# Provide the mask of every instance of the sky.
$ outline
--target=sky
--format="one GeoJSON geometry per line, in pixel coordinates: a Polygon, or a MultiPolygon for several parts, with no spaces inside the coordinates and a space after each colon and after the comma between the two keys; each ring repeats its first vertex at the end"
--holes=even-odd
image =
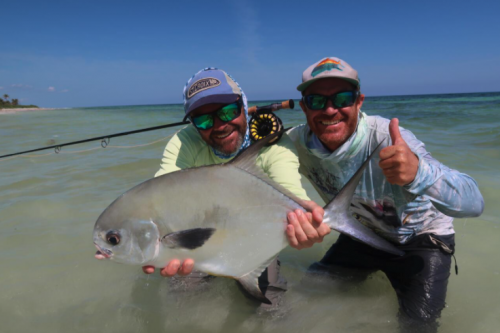
{"type": "Polygon", "coordinates": [[[296,87],[301,81],[302,72],[309,66],[325,57],[339,57],[356,69],[360,75],[362,92],[367,96],[404,95],[500,91],[500,1],[382,1],[292,1],[269,0],[263,1],[196,1],[60,0],[2,0],[0,21],[0,97],[6,94],[24,104],[35,104],[42,107],[77,107],[162,104],[181,103],[184,84],[195,72],[205,67],[217,67],[231,74],[240,84],[250,101],[299,98],[296,87]]]}

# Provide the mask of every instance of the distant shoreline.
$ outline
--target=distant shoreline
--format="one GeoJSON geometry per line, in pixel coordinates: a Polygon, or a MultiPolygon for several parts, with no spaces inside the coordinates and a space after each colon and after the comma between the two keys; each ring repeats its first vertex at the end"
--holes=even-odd
{"type": "Polygon", "coordinates": [[[13,108],[1,109],[0,107],[0,114],[9,114],[21,112],[30,111],[37,111],[50,110],[54,110],[54,108],[13,108]]]}

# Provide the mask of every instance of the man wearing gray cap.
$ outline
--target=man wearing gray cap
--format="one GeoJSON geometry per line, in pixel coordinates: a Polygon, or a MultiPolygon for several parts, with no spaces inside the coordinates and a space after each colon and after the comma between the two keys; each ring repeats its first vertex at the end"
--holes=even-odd
{"type": "Polygon", "coordinates": [[[301,84],[297,88],[302,94],[301,107],[307,118],[307,124],[293,129],[288,133],[298,149],[300,165],[300,172],[308,178],[326,203],[332,199],[381,142],[382,146],[377,158],[372,159],[364,174],[351,203],[352,214],[361,222],[397,246],[407,254],[400,257],[385,253],[353,240],[342,234],[321,260],[311,266],[311,271],[332,273],[332,277],[351,277],[361,282],[371,273],[380,270],[386,274],[397,294],[400,308],[400,324],[405,327],[419,327],[434,331],[437,327],[436,321],[445,305],[446,292],[454,246],[453,217],[477,217],[483,212],[484,203],[475,181],[467,175],[447,167],[436,160],[425,150],[425,146],[409,131],[399,126],[397,118],[390,120],[377,116],[369,116],[360,110],[365,96],[361,93],[358,73],[349,64],[339,58],[329,57],[316,62],[304,71],[301,84]]]}
{"type": "MultiPolygon", "coordinates": [[[[183,92],[185,116],[184,120],[189,119],[192,124],[178,131],[168,143],[165,149],[161,166],[156,176],[188,168],[229,162],[239,152],[250,145],[248,118],[248,108],[246,96],[235,80],[224,71],[214,68],[205,68],[194,75],[187,83],[183,92]]],[[[272,179],[302,199],[309,200],[305,191],[301,186],[298,159],[294,145],[285,134],[277,144],[262,149],[255,162],[272,179]]],[[[293,214],[290,222],[294,227],[294,234],[289,234],[295,247],[310,247],[316,242],[320,242],[324,236],[330,232],[330,228],[322,224],[323,209],[311,201],[309,201],[311,214],[293,214]]],[[[266,297],[276,306],[286,288],[286,282],[279,274],[279,262],[275,259],[259,279],[259,286],[266,297]]],[[[203,277],[201,273],[191,274],[194,262],[186,259],[182,265],[179,260],[174,260],[161,270],[162,276],[189,275],[189,281],[196,281],[203,277]]],[[[144,272],[149,274],[154,272],[154,267],[148,266],[143,268],[144,272]]],[[[226,186],[233,186],[229,182],[226,186]]]]}

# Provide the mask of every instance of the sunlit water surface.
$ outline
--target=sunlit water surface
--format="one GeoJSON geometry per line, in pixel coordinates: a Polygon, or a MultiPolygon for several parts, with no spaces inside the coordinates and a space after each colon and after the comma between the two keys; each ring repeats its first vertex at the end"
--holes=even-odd
{"type": "MultiPolygon", "coordinates": [[[[0,332],[214,332],[397,332],[397,299],[386,277],[381,272],[359,285],[341,285],[327,278],[318,280],[304,279],[304,273],[309,264],[319,259],[338,236],[332,234],[324,243],[300,252],[289,248],[281,252],[282,270],[290,285],[283,308],[273,314],[257,314],[254,303],[243,296],[232,280],[217,278],[204,288],[190,291],[172,290],[166,280],[157,274],[149,276],[143,274],[140,268],[95,260],[91,233],[97,216],[121,193],[152,176],[158,169],[164,146],[176,129],[167,129],[113,139],[105,150],[96,142],[63,148],[59,154],[47,151],[10,159],[0,159],[0,332]]],[[[500,114],[500,93],[481,94],[384,97],[367,98],[363,109],[366,113],[399,118],[401,126],[410,129],[427,145],[427,149],[440,161],[475,178],[485,198],[486,208],[481,218],[455,219],[459,275],[450,276],[446,309],[442,313],[440,332],[497,332],[500,325],[500,262],[498,258],[500,242],[500,114]]],[[[183,114],[181,105],[111,107],[27,112],[0,116],[0,155],[49,145],[179,121],[183,114]]],[[[279,111],[286,126],[304,123],[303,113],[296,111],[279,111]]],[[[311,197],[319,200],[310,185],[306,184],[311,197]]],[[[186,205],[197,205],[186,198],[186,205]]]]}

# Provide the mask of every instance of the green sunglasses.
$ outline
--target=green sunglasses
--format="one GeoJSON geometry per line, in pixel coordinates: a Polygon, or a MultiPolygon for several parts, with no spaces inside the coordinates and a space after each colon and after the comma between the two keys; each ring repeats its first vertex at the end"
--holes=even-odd
{"type": "Polygon", "coordinates": [[[313,110],[323,110],[326,105],[328,100],[331,101],[334,108],[340,108],[352,106],[355,102],[359,94],[359,91],[347,91],[341,92],[328,96],[316,94],[307,95],[303,97],[303,100],[308,109],[313,110]]]}
{"type": "Polygon", "coordinates": [[[195,127],[202,130],[206,130],[212,128],[214,125],[216,115],[220,120],[224,122],[228,122],[233,120],[237,118],[241,113],[241,102],[237,101],[239,102],[232,103],[210,113],[200,115],[191,117],[191,120],[195,127]]]}

